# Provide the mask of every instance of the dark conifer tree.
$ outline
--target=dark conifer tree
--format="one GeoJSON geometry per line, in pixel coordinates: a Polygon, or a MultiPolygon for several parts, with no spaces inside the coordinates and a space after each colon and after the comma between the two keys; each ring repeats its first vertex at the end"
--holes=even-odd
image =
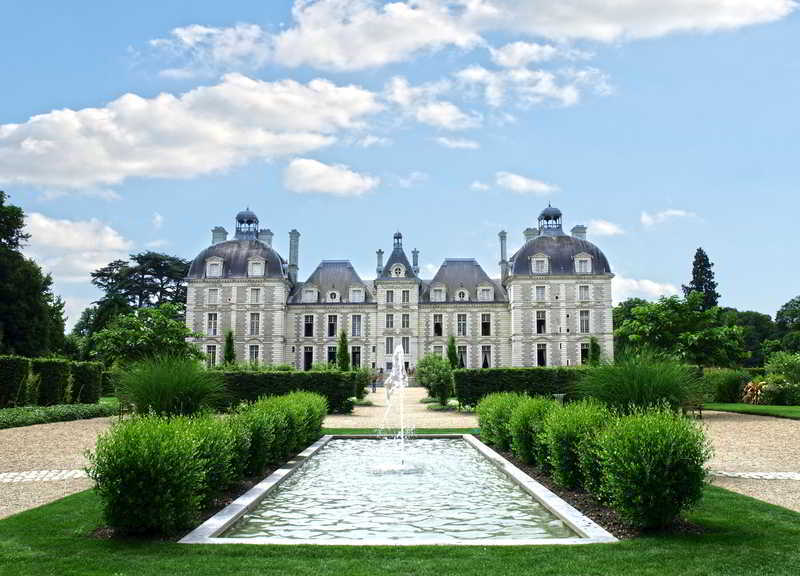
{"type": "Polygon", "coordinates": [[[696,251],[694,258],[692,273],[692,278],[689,284],[681,286],[686,297],[692,292],[698,292],[703,294],[703,310],[707,310],[718,305],[720,294],[716,291],[717,283],[714,278],[713,265],[705,251],[700,246],[696,251]]]}

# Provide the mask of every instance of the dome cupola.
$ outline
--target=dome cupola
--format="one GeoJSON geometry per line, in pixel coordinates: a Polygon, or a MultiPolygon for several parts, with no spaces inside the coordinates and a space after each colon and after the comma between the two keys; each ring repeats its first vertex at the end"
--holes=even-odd
{"type": "Polygon", "coordinates": [[[548,207],[541,211],[538,220],[540,234],[545,234],[552,235],[562,233],[562,212],[558,209],[548,204],[548,207]]]}
{"type": "Polygon", "coordinates": [[[254,240],[258,238],[258,230],[259,220],[255,213],[251,211],[249,207],[244,210],[239,212],[236,216],[236,229],[235,238],[240,239],[252,239],[254,240]]]}

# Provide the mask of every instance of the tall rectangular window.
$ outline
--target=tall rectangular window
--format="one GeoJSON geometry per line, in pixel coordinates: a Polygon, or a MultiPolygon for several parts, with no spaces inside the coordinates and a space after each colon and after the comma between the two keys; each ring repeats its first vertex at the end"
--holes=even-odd
{"type": "Polygon", "coordinates": [[[457,314],[457,336],[467,336],[467,314],[457,314]]]}
{"type": "Polygon", "coordinates": [[[386,314],[385,319],[385,328],[388,329],[393,329],[394,327],[394,315],[392,314],[386,314]]]}
{"type": "Polygon", "coordinates": [[[483,345],[481,348],[481,368],[491,368],[491,345],[483,345]]]}
{"type": "Polygon", "coordinates": [[[589,286],[587,285],[580,285],[579,288],[579,300],[582,301],[588,301],[589,299],[589,286]]]}
{"type": "Polygon", "coordinates": [[[206,332],[208,336],[218,336],[218,317],[217,313],[208,313],[207,318],[207,328],[206,332]]]}
{"type": "Polygon", "coordinates": [[[545,301],[545,286],[536,286],[535,289],[535,297],[536,301],[542,302],[545,301]]]}
{"type": "Polygon", "coordinates": [[[580,363],[583,365],[588,364],[589,360],[590,350],[590,343],[581,343],[580,348],[580,363]]]}
{"type": "Polygon", "coordinates": [[[356,314],[351,317],[351,337],[361,337],[362,333],[362,317],[360,314],[356,314]]]}
{"type": "Polygon", "coordinates": [[[410,291],[408,290],[402,290],[401,295],[401,302],[404,303],[409,303],[410,299],[410,291]]]}
{"type": "Polygon", "coordinates": [[[410,348],[410,338],[405,336],[401,338],[401,342],[404,354],[409,354],[410,348]]]}
{"type": "Polygon", "coordinates": [[[590,261],[587,259],[578,259],[577,262],[577,273],[582,274],[588,274],[590,271],[590,261]]]}
{"type": "Polygon", "coordinates": [[[442,337],[443,333],[443,325],[442,314],[433,314],[433,332],[434,336],[442,337]]]}
{"type": "Polygon", "coordinates": [[[304,348],[303,365],[303,369],[308,372],[313,366],[313,346],[305,346],[304,348]]]}
{"type": "Polygon", "coordinates": [[[491,313],[481,313],[481,336],[491,336],[491,313]]]}
{"type": "Polygon", "coordinates": [[[219,301],[219,289],[215,288],[209,288],[207,292],[207,305],[217,305],[219,301]]]}
{"type": "Polygon", "coordinates": [[[393,353],[394,345],[393,337],[389,336],[391,337],[386,337],[385,342],[385,354],[390,355],[393,353]]]}
{"type": "Polygon", "coordinates": [[[208,367],[212,367],[216,365],[216,355],[217,349],[216,345],[206,345],[206,364],[208,367]]]}
{"type": "Polygon", "coordinates": [[[579,329],[580,333],[590,333],[590,314],[589,310],[581,310],[579,313],[579,329]]]}
{"type": "Polygon", "coordinates": [[[327,351],[327,363],[330,365],[335,365],[337,358],[337,346],[328,346],[327,351]]]}
{"type": "Polygon", "coordinates": [[[249,334],[252,335],[256,335],[260,334],[260,313],[250,313],[249,334]]]}
{"type": "Polygon", "coordinates": [[[542,334],[546,333],[546,311],[536,311],[536,334],[542,334]]]}
{"type": "Polygon", "coordinates": [[[337,335],[338,325],[338,317],[335,315],[328,315],[328,331],[327,333],[328,337],[334,337],[337,335]]]}
{"type": "Polygon", "coordinates": [[[441,357],[443,356],[443,346],[439,345],[435,345],[434,347],[433,345],[433,354],[438,356],[441,357]]]}
{"type": "Polygon", "coordinates": [[[220,277],[222,268],[220,262],[212,262],[207,264],[207,277],[220,277]]]}
{"type": "Polygon", "coordinates": [[[533,265],[534,273],[539,274],[547,274],[547,260],[543,258],[538,258],[533,260],[533,265]]]}
{"type": "Polygon", "coordinates": [[[386,303],[393,303],[394,301],[394,291],[392,290],[387,290],[386,293],[386,303]]]}
{"type": "Polygon", "coordinates": [[[547,366],[547,345],[544,343],[538,343],[537,346],[537,366],[547,366]]]}
{"type": "Polygon", "coordinates": [[[250,304],[259,304],[261,299],[261,292],[260,288],[250,288],[250,304]]]}
{"type": "Polygon", "coordinates": [[[258,365],[259,361],[259,345],[249,345],[249,363],[252,365],[258,365]]]}
{"type": "Polygon", "coordinates": [[[351,346],[351,365],[353,369],[357,369],[361,367],[361,346],[351,346]]]}
{"type": "Polygon", "coordinates": [[[467,345],[462,345],[457,347],[458,367],[461,368],[466,368],[468,364],[467,351],[467,345]]]}
{"type": "Polygon", "coordinates": [[[304,337],[314,337],[314,315],[304,315],[304,337]]]}
{"type": "Polygon", "coordinates": [[[407,313],[403,313],[401,319],[401,327],[405,329],[409,328],[410,324],[410,315],[407,313]]]}

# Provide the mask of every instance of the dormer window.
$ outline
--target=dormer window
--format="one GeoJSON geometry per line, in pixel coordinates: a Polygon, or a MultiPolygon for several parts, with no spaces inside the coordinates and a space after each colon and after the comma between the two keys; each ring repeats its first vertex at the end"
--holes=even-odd
{"type": "Polygon", "coordinates": [[[457,293],[457,300],[460,301],[467,301],[468,299],[468,294],[466,290],[462,289],[459,289],[457,293]]]}
{"type": "Polygon", "coordinates": [[[206,277],[221,277],[222,273],[222,261],[212,261],[207,263],[206,272],[206,277]]]}
{"type": "Polygon", "coordinates": [[[538,257],[533,259],[533,272],[536,274],[544,274],[548,273],[548,262],[547,258],[538,257]]]}
{"type": "Polygon", "coordinates": [[[359,303],[364,302],[364,290],[361,288],[352,288],[350,291],[350,301],[355,303],[359,303]]]}
{"type": "Polygon", "coordinates": [[[317,293],[316,289],[312,288],[307,288],[303,290],[302,299],[303,303],[315,303],[317,300],[317,293]]]}
{"type": "Polygon", "coordinates": [[[432,301],[439,302],[443,302],[445,299],[445,293],[444,288],[434,288],[432,292],[432,301]]]}
{"type": "Polygon", "coordinates": [[[591,258],[588,256],[578,256],[575,260],[575,267],[576,273],[581,274],[591,274],[591,258]]]}
{"type": "Polygon", "coordinates": [[[330,291],[328,294],[328,301],[331,302],[337,302],[339,301],[339,297],[338,292],[334,291],[330,291]]]}
{"type": "Polygon", "coordinates": [[[254,260],[249,262],[248,276],[253,277],[260,277],[264,276],[264,262],[259,260],[254,260]]]}
{"type": "Polygon", "coordinates": [[[478,297],[479,301],[493,301],[493,292],[492,288],[488,287],[481,287],[478,291],[478,297]]]}
{"type": "Polygon", "coordinates": [[[392,269],[392,276],[395,277],[403,277],[405,271],[403,266],[401,265],[395,265],[392,269]]]}

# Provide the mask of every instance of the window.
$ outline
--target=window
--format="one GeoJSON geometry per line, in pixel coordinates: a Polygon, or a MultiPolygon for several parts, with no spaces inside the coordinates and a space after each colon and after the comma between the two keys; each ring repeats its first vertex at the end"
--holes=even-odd
{"type": "Polygon", "coordinates": [[[401,302],[404,303],[409,303],[410,299],[410,291],[408,290],[402,290],[401,295],[401,302]]]}
{"type": "Polygon", "coordinates": [[[434,336],[442,337],[443,333],[443,329],[442,314],[433,314],[433,332],[434,336]]]}
{"type": "Polygon", "coordinates": [[[410,325],[410,315],[406,313],[402,314],[401,321],[401,328],[407,329],[410,325]]]}
{"type": "Polygon", "coordinates": [[[303,289],[303,295],[302,299],[304,303],[313,303],[317,301],[316,293],[316,289],[310,288],[312,289],[303,289]]]}
{"type": "Polygon", "coordinates": [[[327,351],[327,363],[330,365],[336,365],[337,350],[337,346],[328,346],[327,351]]]}
{"type": "Polygon", "coordinates": [[[394,301],[394,291],[392,290],[387,290],[386,293],[386,303],[393,303],[394,301]]]}
{"type": "Polygon", "coordinates": [[[209,262],[207,265],[206,275],[209,277],[221,277],[221,269],[222,267],[220,262],[209,262]]]}
{"type": "Polygon", "coordinates": [[[403,276],[404,271],[403,267],[398,265],[393,268],[393,274],[395,277],[399,277],[403,276]]]}
{"type": "Polygon", "coordinates": [[[264,263],[259,261],[253,261],[249,263],[249,268],[248,275],[252,277],[258,277],[264,275],[264,263]]]}
{"type": "Polygon", "coordinates": [[[467,345],[462,345],[457,347],[458,367],[461,368],[466,368],[468,359],[467,358],[467,345]]]}
{"type": "Polygon", "coordinates": [[[261,299],[261,292],[260,288],[250,288],[249,299],[250,297],[250,304],[259,304],[261,299]]]}
{"type": "Polygon", "coordinates": [[[394,315],[392,314],[386,314],[385,319],[385,328],[388,329],[393,329],[394,327],[394,315]]]}
{"type": "Polygon", "coordinates": [[[580,364],[584,365],[589,363],[590,349],[590,343],[581,343],[580,348],[580,364]]]}
{"type": "Polygon", "coordinates": [[[355,288],[351,290],[351,297],[350,295],[351,302],[359,303],[364,301],[364,291],[360,288],[355,288]]]}
{"type": "Polygon", "coordinates": [[[546,258],[535,258],[533,261],[533,270],[535,274],[546,274],[548,271],[548,262],[546,258]]]}
{"type": "Polygon", "coordinates": [[[259,345],[249,345],[249,363],[252,365],[258,365],[259,361],[259,345]]]}
{"type": "Polygon", "coordinates": [[[468,300],[468,293],[464,290],[459,290],[457,293],[457,300],[460,301],[464,301],[468,300]]]}
{"type": "Polygon", "coordinates": [[[305,346],[304,348],[303,365],[303,369],[308,372],[313,366],[313,346],[305,346]]]}
{"type": "Polygon", "coordinates": [[[359,313],[351,317],[351,333],[352,337],[361,337],[362,331],[362,317],[359,313]]]}
{"type": "Polygon", "coordinates": [[[394,345],[393,337],[389,336],[391,337],[386,337],[385,342],[385,354],[390,355],[393,353],[394,345]]]}
{"type": "Polygon", "coordinates": [[[547,346],[545,343],[537,344],[537,366],[547,366],[547,346]]]}
{"type": "Polygon", "coordinates": [[[403,350],[404,354],[409,354],[410,346],[410,338],[405,336],[401,338],[401,343],[403,350]]]}
{"type": "Polygon", "coordinates": [[[391,361],[387,361],[385,364],[385,368],[386,372],[391,372],[393,367],[393,363],[391,361]]]}
{"type": "Polygon", "coordinates": [[[207,323],[206,334],[209,336],[218,336],[218,317],[217,313],[208,313],[207,318],[207,323]]]}
{"type": "Polygon", "coordinates": [[[541,302],[545,301],[545,291],[546,287],[544,286],[536,286],[535,289],[535,300],[541,302]]]}
{"type": "Polygon", "coordinates": [[[337,335],[337,331],[338,317],[335,315],[328,315],[328,334],[327,332],[328,337],[334,337],[337,335]]]}
{"type": "Polygon", "coordinates": [[[479,300],[482,301],[491,301],[492,299],[492,289],[490,288],[480,288],[479,293],[479,300]]]}
{"type": "Polygon", "coordinates": [[[576,260],[576,267],[577,273],[582,274],[587,274],[591,272],[590,265],[590,259],[580,259],[576,260]]]}
{"type": "Polygon", "coordinates": [[[582,301],[588,301],[589,299],[589,286],[587,285],[583,285],[579,286],[579,300],[582,301]]]}
{"type": "Polygon", "coordinates": [[[338,301],[338,293],[334,291],[331,291],[328,295],[328,301],[330,302],[334,302],[338,301]]]}
{"type": "Polygon", "coordinates": [[[581,310],[579,313],[579,333],[590,333],[590,314],[589,310],[581,310]]]}
{"type": "Polygon", "coordinates": [[[219,289],[215,288],[209,288],[207,294],[207,305],[217,305],[219,300],[219,289]]]}
{"type": "Polygon", "coordinates": [[[212,367],[216,365],[216,355],[217,349],[216,345],[206,345],[206,364],[208,367],[212,367]]]}
{"type": "Polygon", "coordinates": [[[435,288],[433,291],[433,295],[432,300],[438,302],[442,302],[445,300],[445,296],[444,289],[440,288],[435,288]]]}
{"type": "Polygon", "coordinates": [[[481,348],[481,368],[491,368],[491,345],[483,345],[481,348]]]}
{"type": "Polygon", "coordinates": [[[351,365],[353,369],[357,369],[361,367],[361,346],[351,346],[351,365]]]}
{"type": "Polygon", "coordinates": [[[441,357],[443,356],[443,346],[439,345],[435,345],[434,347],[433,345],[433,351],[434,355],[441,357]]]}
{"type": "Polygon", "coordinates": [[[481,336],[491,336],[491,314],[487,313],[483,313],[481,316],[481,336]]]}
{"type": "Polygon", "coordinates": [[[542,334],[546,333],[546,311],[536,311],[536,334],[542,334]]]}
{"type": "Polygon", "coordinates": [[[304,337],[314,337],[314,315],[304,315],[304,337]]]}
{"type": "Polygon", "coordinates": [[[457,336],[467,336],[467,314],[457,314],[457,336]]]}
{"type": "Polygon", "coordinates": [[[260,332],[260,313],[251,313],[250,316],[249,329],[250,327],[249,334],[252,335],[258,335],[260,332]]]}

